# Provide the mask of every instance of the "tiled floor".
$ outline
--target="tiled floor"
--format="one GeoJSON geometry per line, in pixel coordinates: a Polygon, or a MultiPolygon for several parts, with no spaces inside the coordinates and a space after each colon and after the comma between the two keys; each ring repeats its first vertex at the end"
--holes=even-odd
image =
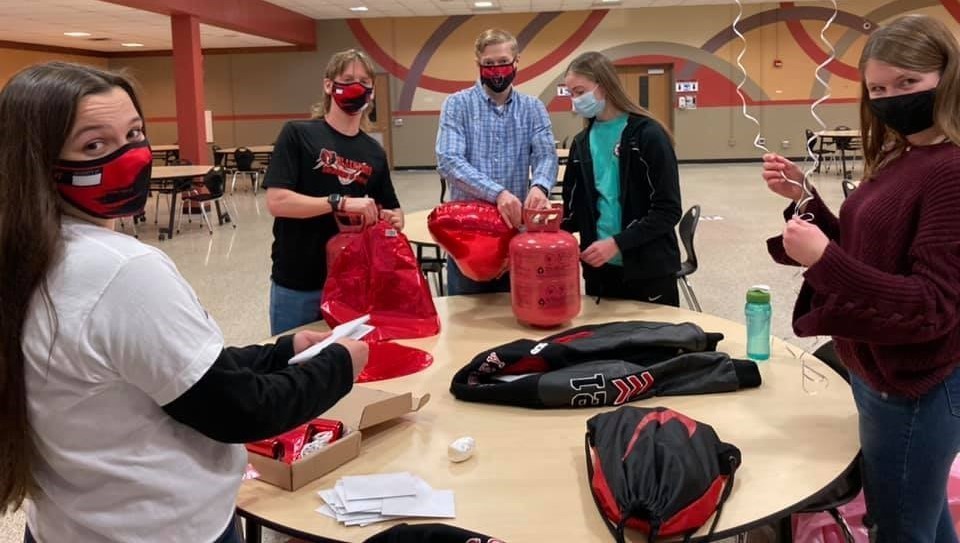
{"type": "MultiPolygon", "coordinates": [[[[793,340],[790,324],[791,305],[801,282],[797,270],[776,265],[767,257],[765,240],[782,229],[783,200],[769,192],[760,178],[758,165],[692,165],[680,167],[684,208],[700,203],[703,217],[696,234],[696,247],[701,267],[691,280],[704,311],[742,322],[744,293],[749,286],[759,283],[771,285],[774,305],[773,334],[793,340]]],[[[148,206],[148,224],[140,226],[140,239],[165,251],[171,256],[222,329],[229,344],[244,344],[261,340],[269,335],[267,310],[272,219],[266,209],[262,192],[255,196],[247,189],[232,198],[238,209],[237,228],[216,225],[211,236],[197,220],[172,240],[158,241],[153,220],[153,200],[148,206]]],[[[435,205],[439,196],[439,182],[436,174],[427,172],[396,172],[394,179],[401,202],[407,211],[425,210],[435,205]]],[[[22,542],[22,517],[14,515],[0,518],[0,543],[22,542]]],[[[818,182],[819,189],[833,209],[837,209],[842,198],[839,178],[828,174],[818,182]]],[[[808,349],[816,343],[814,339],[802,339],[793,342],[808,349]]]]}

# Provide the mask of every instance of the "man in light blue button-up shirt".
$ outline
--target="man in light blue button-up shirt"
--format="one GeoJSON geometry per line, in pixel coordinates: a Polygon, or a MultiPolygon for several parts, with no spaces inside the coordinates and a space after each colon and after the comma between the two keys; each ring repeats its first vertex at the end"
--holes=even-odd
{"type": "MultiPolygon", "coordinates": [[[[518,66],[518,48],[516,39],[505,30],[491,29],[481,34],[476,43],[476,56],[480,71],[480,79],[475,86],[450,95],[443,104],[436,148],[439,174],[450,184],[451,200],[478,200],[495,203],[506,222],[512,226],[520,226],[523,207],[542,208],[549,205],[548,196],[556,180],[558,165],[551,123],[545,107],[539,99],[515,91],[512,84],[518,66]]],[[[448,290],[451,295],[509,291],[509,279],[506,275],[494,281],[480,283],[463,276],[453,261],[448,259],[448,290]]]]}

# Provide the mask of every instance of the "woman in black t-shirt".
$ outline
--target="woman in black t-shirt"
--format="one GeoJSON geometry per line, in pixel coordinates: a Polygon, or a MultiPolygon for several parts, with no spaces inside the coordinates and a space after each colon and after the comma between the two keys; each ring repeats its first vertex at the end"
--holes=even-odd
{"type": "Polygon", "coordinates": [[[279,135],[264,184],[267,189],[267,207],[274,217],[270,303],[271,333],[275,335],[319,319],[322,290],[326,277],[326,244],[338,231],[333,215],[334,211],[363,213],[369,225],[382,218],[402,230],[403,215],[392,184],[386,154],[381,145],[362,130],[373,96],[373,63],[363,52],[352,49],[334,55],[328,64],[324,78],[323,116],[315,119],[288,122],[279,135]]]}

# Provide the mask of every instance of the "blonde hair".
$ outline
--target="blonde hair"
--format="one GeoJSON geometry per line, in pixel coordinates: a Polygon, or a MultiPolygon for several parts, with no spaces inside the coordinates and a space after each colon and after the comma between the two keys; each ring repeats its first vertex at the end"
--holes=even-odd
{"type": "Polygon", "coordinates": [[[960,144],[960,50],[957,40],[944,23],[931,17],[923,15],[906,15],[873,32],[865,46],[859,62],[861,77],[861,95],[860,114],[864,159],[864,180],[868,179],[879,170],[903,153],[909,143],[902,135],[891,129],[875,116],[869,106],[869,90],[863,76],[867,60],[876,60],[904,69],[921,72],[939,72],[941,76],[937,89],[934,110],[934,124],[953,144],[960,144]]]}
{"type": "Polygon", "coordinates": [[[617,75],[615,67],[611,60],[599,52],[585,52],[574,59],[567,68],[566,74],[572,73],[583,77],[597,84],[603,88],[606,97],[606,101],[621,111],[649,118],[658,123],[673,143],[673,137],[667,127],[648,110],[630,100],[617,75]]]}
{"type": "Polygon", "coordinates": [[[475,54],[478,59],[481,57],[484,51],[488,46],[506,43],[510,44],[514,57],[517,56],[519,47],[516,38],[509,32],[505,30],[497,28],[493,28],[484,31],[477,39],[475,43],[475,54]]]}
{"type": "MultiPolygon", "coordinates": [[[[325,74],[325,78],[334,81],[338,76],[342,75],[353,62],[359,62],[368,75],[372,80],[375,76],[375,70],[373,62],[367,54],[357,49],[349,49],[334,54],[331,58],[326,67],[325,74]]],[[[331,111],[332,99],[332,95],[324,93],[322,101],[311,106],[311,118],[317,118],[322,117],[331,111]]],[[[368,116],[370,109],[369,107],[364,110],[362,124],[365,128],[369,123],[368,116]]]]}

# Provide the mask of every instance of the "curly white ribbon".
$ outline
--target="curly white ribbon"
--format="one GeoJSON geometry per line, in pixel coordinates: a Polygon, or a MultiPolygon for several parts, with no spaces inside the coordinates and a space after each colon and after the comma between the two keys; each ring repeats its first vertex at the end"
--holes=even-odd
{"type": "MultiPolygon", "coordinates": [[[[762,134],[760,121],[749,113],[745,96],[742,90],[747,81],[747,72],[742,62],[747,50],[747,40],[738,27],[744,14],[741,0],[735,0],[738,7],[738,13],[732,25],[733,31],[742,43],[742,48],[735,61],[741,73],[741,79],[736,88],[742,107],[742,115],[757,127],[757,133],[753,141],[754,147],[766,153],[772,152],[761,142],[762,134]]],[[[806,142],[806,152],[812,160],[812,165],[804,171],[802,180],[798,181],[788,178],[781,170],[781,175],[785,181],[802,189],[802,196],[798,201],[794,211],[794,217],[810,221],[814,218],[812,214],[803,211],[809,203],[815,198],[809,180],[810,175],[820,166],[819,156],[812,150],[818,136],[815,132],[806,142]]],[[[824,89],[824,94],[810,106],[810,114],[823,131],[827,126],[817,112],[817,107],[831,97],[831,90],[828,82],[821,77],[821,71],[836,59],[836,49],[825,35],[837,17],[839,12],[837,0],[831,0],[834,11],[821,30],[820,39],[827,47],[830,53],[827,59],[817,66],[814,76],[824,89]]],[[[805,363],[805,354],[798,357],[791,349],[791,354],[801,362],[803,390],[808,394],[815,394],[828,386],[827,376],[805,363]]]]}
{"type": "MultiPolygon", "coordinates": [[[[747,81],[747,72],[742,60],[747,50],[747,41],[738,26],[743,17],[743,6],[741,0],[735,0],[738,7],[738,13],[732,25],[733,31],[742,43],[742,48],[736,59],[737,65],[741,73],[741,79],[736,88],[742,107],[742,115],[757,127],[757,133],[753,141],[754,147],[766,153],[772,152],[761,142],[762,135],[760,121],[749,113],[745,96],[742,90],[747,81]]],[[[836,51],[833,45],[826,37],[826,33],[837,17],[839,12],[837,0],[830,0],[835,11],[826,22],[820,33],[821,41],[826,45],[830,52],[828,58],[818,66],[815,72],[815,78],[823,86],[825,91],[823,95],[811,105],[810,110],[811,115],[822,130],[826,129],[826,125],[817,112],[817,107],[831,97],[831,93],[829,83],[821,77],[821,71],[836,58],[836,51]]],[[[814,133],[806,143],[806,148],[808,155],[812,160],[812,165],[804,171],[803,179],[799,181],[788,178],[785,174],[780,173],[785,181],[801,188],[803,196],[797,203],[794,216],[812,220],[812,215],[802,213],[808,203],[814,199],[812,188],[809,183],[809,175],[818,168],[820,164],[819,156],[811,149],[818,136],[814,133]]]]}

